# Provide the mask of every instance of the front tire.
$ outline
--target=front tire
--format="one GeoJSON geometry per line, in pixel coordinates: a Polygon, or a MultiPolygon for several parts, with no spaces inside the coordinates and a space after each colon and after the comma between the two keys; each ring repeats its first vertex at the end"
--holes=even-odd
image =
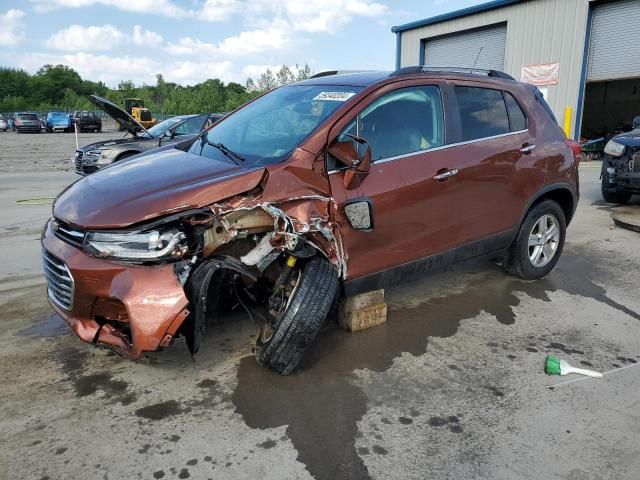
{"type": "Polygon", "coordinates": [[[259,333],[256,343],[255,355],[258,363],[283,375],[288,375],[298,366],[306,349],[315,338],[320,330],[330,310],[338,289],[339,280],[335,268],[323,257],[313,257],[304,267],[287,303],[285,310],[279,314],[273,327],[265,324],[259,333]]]}
{"type": "Polygon", "coordinates": [[[527,280],[539,279],[547,275],[555,266],[562,252],[566,235],[566,220],[564,212],[558,203],[552,200],[544,200],[531,208],[521,225],[516,237],[509,250],[505,263],[505,268],[508,273],[527,280]]]}

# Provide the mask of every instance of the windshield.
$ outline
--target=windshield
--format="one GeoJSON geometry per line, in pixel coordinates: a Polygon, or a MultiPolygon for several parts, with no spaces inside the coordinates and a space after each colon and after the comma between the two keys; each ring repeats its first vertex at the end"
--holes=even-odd
{"type": "Polygon", "coordinates": [[[38,118],[36,114],[32,114],[29,113],[25,114],[19,114],[18,117],[21,120],[38,120],[38,118]]]}
{"type": "Polygon", "coordinates": [[[156,138],[162,136],[166,130],[188,117],[181,116],[179,117],[173,117],[163,121],[147,129],[147,130],[152,137],[156,138]]]}
{"type": "Polygon", "coordinates": [[[67,115],[66,113],[58,112],[51,112],[48,114],[48,118],[51,120],[67,120],[67,115]]]}
{"type": "Polygon", "coordinates": [[[272,164],[283,160],[333,112],[359,91],[361,87],[292,85],[274,90],[229,116],[209,130],[201,140],[193,143],[189,151],[194,154],[220,159],[220,150],[210,144],[222,145],[229,151],[244,159],[244,164],[248,166],[272,164]]]}

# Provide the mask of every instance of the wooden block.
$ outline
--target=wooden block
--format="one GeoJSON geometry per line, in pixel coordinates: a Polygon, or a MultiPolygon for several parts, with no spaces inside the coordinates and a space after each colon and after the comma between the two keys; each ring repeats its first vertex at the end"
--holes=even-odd
{"type": "Polygon", "coordinates": [[[345,329],[354,332],[370,328],[381,324],[386,321],[387,313],[387,306],[384,302],[384,290],[378,290],[347,298],[343,302],[340,307],[339,320],[340,325],[345,329]]]}

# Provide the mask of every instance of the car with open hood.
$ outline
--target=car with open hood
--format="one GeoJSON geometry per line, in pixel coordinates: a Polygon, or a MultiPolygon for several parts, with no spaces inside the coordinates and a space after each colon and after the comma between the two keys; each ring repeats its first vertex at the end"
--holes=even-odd
{"type": "Polygon", "coordinates": [[[608,203],[627,204],[635,193],[640,195],[640,115],[633,119],[633,130],[617,135],[610,140],[605,147],[605,154],[602,164],[601,181],[601,189],[603,197],[608,203]]]}
{"type": "Polygon", "coordinates": [[[83,175],[91,174],[111,164],[152,149],[184,141],[192,138],[197,134],[223,117],[225,115],[218,113],[191,115],[181,115],[169,118],[147,129],[142,126],[128,113],[113,103],[103,98],[93,95],[89,97],[93,103],[108,114],[127,131],[129,136],[122,138],[106,140],[86,145],[76,150],[74,160],[76,173],[83,175]]]}
{"type": "Polygon", "coordinates": [[[71,114],[64,112],[48,112],[46,119],[46,123],[45,127],[47,132],[69,132],[73,131],[73,122],[71,114]]]}
{"type": "Polygon", "coordinates": [[[259,363],[284,375],[293,372],[338,298],[394,285],[462,261],[484,257],[502,262],[509,273],[531,281],[551,272],[562,253],[567,227],[578,203],[578,145],[566,139],[538,89],[495,71],[437,70],[415,67],[392,72],[328,73],[273,90],[241,107],[193,139],[127,159],[74,183],[55,200],[52,216],[42,232],[43,259],[50,303],[82,340],[112,349],[131,359],[169,346],[181,335],[193,355],[201,348],[203,336],[228,308],[240,305],[260,325],[254,352],[259,363]]]}

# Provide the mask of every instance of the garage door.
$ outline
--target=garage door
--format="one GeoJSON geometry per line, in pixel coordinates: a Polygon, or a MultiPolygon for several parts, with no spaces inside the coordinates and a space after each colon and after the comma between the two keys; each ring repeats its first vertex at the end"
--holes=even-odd
{"type": "Polygon", "coordinates": [[[498,26],[480,30],[469,31],[443,37],[426,40],[424,65],[428,66],[447,67],[456,67],[492,69],[504,70],[504,62],[507,28],[505,23],[498,26]]]}
{"type": "Polygon", "coordinates": [[[596,81],[640,77],[640,0],[621,0],[616,2],[595,6],[593,12],[587,80],[596,81]]]}

